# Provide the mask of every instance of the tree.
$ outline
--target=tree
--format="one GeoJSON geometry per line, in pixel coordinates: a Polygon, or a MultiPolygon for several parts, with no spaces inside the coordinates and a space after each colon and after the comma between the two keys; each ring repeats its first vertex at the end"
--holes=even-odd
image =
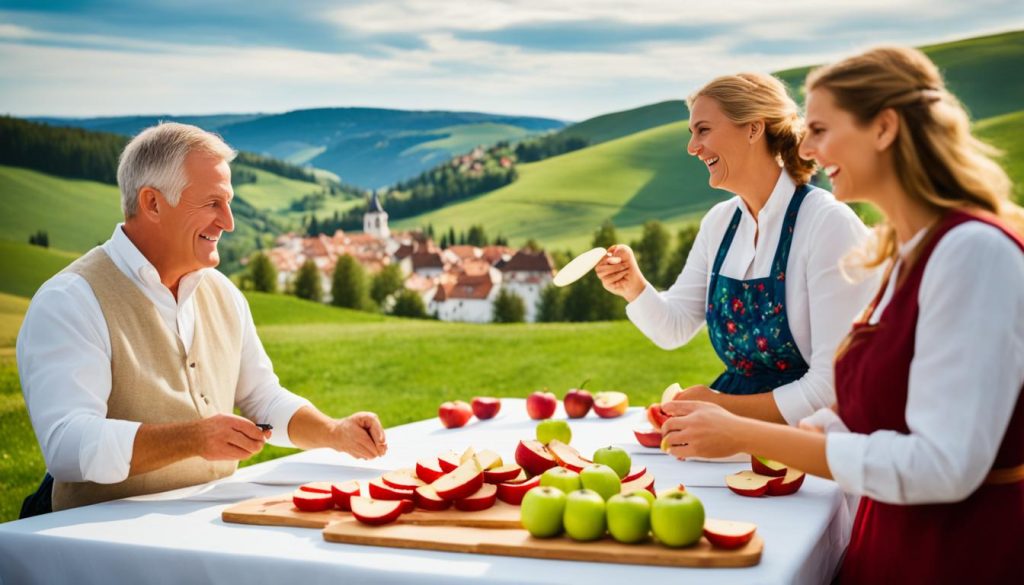
{"type": "Polygon", "coordinates": [[[542,248],[538,242],[534,238],[530,238],[524,243],[522,249],[534,252],[538,252],[542,250],[542,248]]]}
{"type": "Polygon", "coordinates": [[[522,298],[514,293],[506,289],[502,288],[495,300],[493,306],[493,315],[492,319],[494,323],[520,323],[525,321],[525,305],[522,298]]]}
{"type": "Polygon", "coordinates": [[[469,230],[466,243],[469,245],[481,247],[487,245],[487,239],[486,234],[482,225],[472,225],[469,230]]]}
{"type": "Polygon", "coordinates": [[[599,229],[595,233],[592,244],[595,247],[603,247],[607,248],[617,243],[617,236],[614,225],[610,219],[604,221],[599,229]]]}
{"type": "Polygon", "coordinates": [[[659,221],[649,221],[644,224],[641,240],[632,245],[637,256],[637,261],[641,272],[648,278],[656,282],[660,280],[663,265],[667,255],[671,237],[659,221]]]}
{"type": "Polygon", "coordinates": [[[339,257],[336,264],[332,279],[331,296],[332,294],[331,305],[359,310],[364,310],[369,306],[365,271],[355,258],[348,254],[339,257]]]}
{"type": "Polygon", "coordinates": [[[426,308],[421,296],[417,292],[403,288],[396,296],[394,305],[390,314],[401,317],[422,318],[427,318],[426,308]]]}
{"type": "Polygon", "coordinates": [[[30,234],[28,242],[30,245],[34,245],[46,248],[48,248],[49,244],[48,233],[43,230],[39,230],[34,234],[30,234]]]}
{"type": "Polygon", "coordinates": [[[383,306],[386,299],[393,294],[401,290],[404,284],[404,275],[398,263],[393,263],[385,266],[382,270],[372,277],[370,287],[370,296],[379,306],[383,306]]]}
{"type": "Polygon", "coordinates": [[[249,264],[249,271],[254,291],[273,293],[277,291],[277,271],[271,260],[264,253],[256,253],[251,258],[249,264]]]}
{"type": "Polygon", "coordinates": [[[680,229],[677,235],[676,241],[676,245],[671,254],[665,262],[663,269],[659,277],[655,283],[659,288],[666,289],[672,285],[682,271],[694,243],[699,228],[697,225],[691,224],[680,229]]]}
{"type": "Polygon", "coordinates": [[[558,322],[564,320],[562,289],[550,283],[541,293],[537,308],[537,320],[540,322],[558,322]]]}
{"type": "Polygon", "coordinates": [[[322,289],[320,272],[313,259],[307,259],[297,273],[293,288],[295,296],[305,299],[321,302],[322,298],[322,289]]]}

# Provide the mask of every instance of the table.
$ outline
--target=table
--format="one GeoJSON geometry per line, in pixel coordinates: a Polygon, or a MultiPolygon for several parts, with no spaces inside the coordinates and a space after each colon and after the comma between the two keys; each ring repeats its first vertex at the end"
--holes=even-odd
{"type": "MultiPolygon", "coordinates": [[[[850,507],[835,483],[810,476],[796,495],[774,498],[744,498],[724,488],[724,476],[749,467],[749,463],[679,462],[655,449],[640,448],[632,434],[633,427],[648,426],[642,408],[632,408],[618,419],[600,419],[592,415],[570,422],[574,435],[572,442],[586,457],[595,449],[610,444],[623,446],[655,475],[658,490],[681,483],[701,499],[709,516],[755,522],[766,544],[760,565],[741,569],[686,569],[546,560],[347,545],[325,542],[318,530],[229,524],[220,520],[221,510],[244,499],[285,493],[302,483],[319,480],[372,479],[385,470],[413,466],[418,458],[468,446],[495,449],[510,463],[519,439],[533,438],[535,422],[526,417],[524,400],[504,398],[501,413],[491,421],[473,421],[461,429],[444,429],[436,418],[388,429],[389,454],[369,463],[329,450],[309,451],[248,467],[221,481],[166,493],[121,500],[0,524],[0,584],[45,583],[226,583],[306,585],[316,583],[464,583],[468,582],[585,584],[610,583],[643,583],[828,583],[849,538],[850,507]]],[[[560,404],[556,417],[565,417],[560,404]]]]}

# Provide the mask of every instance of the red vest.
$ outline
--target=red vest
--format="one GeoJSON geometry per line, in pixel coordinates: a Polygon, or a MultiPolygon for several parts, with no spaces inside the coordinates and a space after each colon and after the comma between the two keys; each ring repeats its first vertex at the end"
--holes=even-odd
{"type": "MultiPolygon", "coordinates": [[[[963,501],[949,504],[909,505],[884,504],[863,496],[854,523],[852,538],[841,569],[840,582],[872,584],[951,583],[1024,583],[1024,482],[994,483],[987,481],[963,501]]],[[[916,262],[910,267],[876,325],[857,323],[841,348],[834,368],[839,416],[852,432],[865,434],[884,429],[910,434],[905,417],[910,366],[914,356],[919,292],[923,272],[938,241],[953,228],[967,221],[979,221],[999,228],[1024,251],[1024,241],[997,220],[986,215],[955,211],[948,213],[926,239],[916,262]]],[[[993,470],[1011,469],[1024,463],[1024,417],[1020,395],[994,463],[993,470]]],[[[985,286],[985,283],[951,282],[948,286],[985,286]]],[[[963,367],[1001,367],[997,364],[963,364],[963,367]]],[[[963,388],[965,392],[984,392],[985,388],[963,388]]],[[[1020,327],[1021,323],[1007,323],[1007,327],[1020,327]]]]}

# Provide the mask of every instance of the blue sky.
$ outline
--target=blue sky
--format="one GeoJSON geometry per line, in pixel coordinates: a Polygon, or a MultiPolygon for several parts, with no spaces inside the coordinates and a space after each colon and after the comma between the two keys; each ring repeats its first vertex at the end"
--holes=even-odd
{"type": "Polygon", "coordinates": [[[1024,3],[1020,0],[773,0],[686,2],[679,0],[395,0],[356,1],[292,0],[269,2],[253,0],[94,0],[90,1],[0,0],[0,112],[16,115],[94,116],[98,115],[275,112],[312,107],[347,106],[461,110],[544,116],[570,121],[683,96],[715,75],[746,70],[769,71],[826,61],[881,43],[923,44],[1024,28],[1024,3]]]}

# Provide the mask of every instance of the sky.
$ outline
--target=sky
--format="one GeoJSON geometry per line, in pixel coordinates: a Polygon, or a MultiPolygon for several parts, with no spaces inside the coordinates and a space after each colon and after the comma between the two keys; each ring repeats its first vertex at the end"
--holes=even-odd
{"type": "Polygon", "coordinates": [[[826,62],[877,44],[920,45],[1024,28],[1024,0],[717,0],[711,1],[649,0],[0,0],[0,112],[17,116],[58,116],[79,117],[151,114],[274,113],[306,108],[359,106],[420,110],[454,110],[548,117],[572,121],[685,96],[716,75],[746,71],[770,71],[826,62]]]}

